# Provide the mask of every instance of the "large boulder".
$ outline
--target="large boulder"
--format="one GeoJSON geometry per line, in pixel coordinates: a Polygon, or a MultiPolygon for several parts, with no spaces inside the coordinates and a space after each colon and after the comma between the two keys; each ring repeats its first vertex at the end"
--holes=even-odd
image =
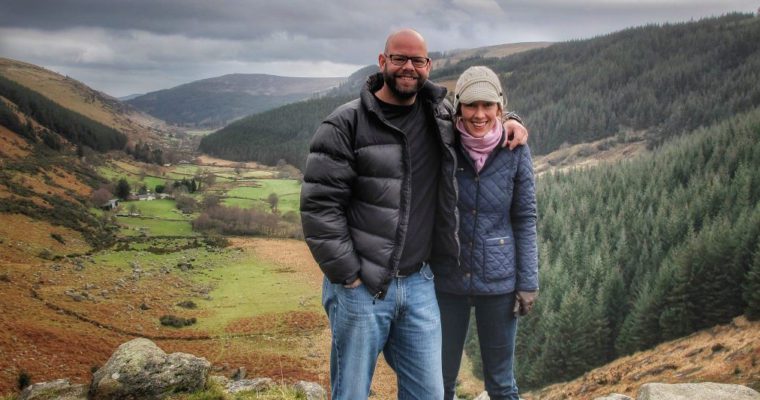
{"type": "Polygon", "coordinates": [[[68,379],[60,379],[53,381],[33,384],[25,388],[19,396],[19,400],[87,400],[87,386],[80,384],[71,384],[68,379]]]}
{"type": "Polygon", "coordinates": [[[204,388],[211,364],[206,360],[186,353],[173,353],[168,355],[148,339],[139,338],[122,344],[114,353],[105,365],[95,372],[90,390],[91,399],[161,399],[172,393],[181,392],[191,392],[204,388]]]}
{"type": "Polygon", "coordinates": [[[760,393],[747,387],[739,385],[712,383],[667,384],[659,383],[648,383],[641,387],[636,400],[760,400],[760,393]]]}

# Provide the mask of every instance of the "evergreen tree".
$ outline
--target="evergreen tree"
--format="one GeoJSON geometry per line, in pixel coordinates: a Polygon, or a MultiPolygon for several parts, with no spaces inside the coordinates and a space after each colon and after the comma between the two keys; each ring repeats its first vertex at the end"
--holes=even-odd
{"type": "Polygon", "coordinates": [[[743,289],[743,298],[746,302],[747,305],[744,312],[748,319],[753,320],[760,320],[760,241],[758,241],[756,249],[754,253],[753,261],[746,277],[743,289]]]}
{"type": "Polygon", "coordinates": [[[127,199],[130,195],[131,191],[131,188],[128,182],[125,178],[121,178],[118,182],[115,189],[115,195],[123,200],[127,199]]]}

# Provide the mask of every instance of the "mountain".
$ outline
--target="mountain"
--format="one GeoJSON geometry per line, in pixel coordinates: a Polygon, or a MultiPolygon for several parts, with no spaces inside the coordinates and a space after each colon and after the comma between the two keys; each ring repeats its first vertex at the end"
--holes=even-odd
{"type": "Polygon", "coordinates": [[[129,143],[144,142],[161,142],[165,140],[167,135],[167,128],[165,123],[138,110],[114,98],[88,87],[82,83],[71,78],[29,63],[0,57],[0,76],[38,93],[63,107],[103,125],[114,129],[126,135],[129,143]]]}
{"type": "Polygon", "coordinates": [[[181,141],[173,137],[174,132],[166,131],[164,123],[77,81],[37,66],[0,57],[0,161],[0,225],[15,227],[2,233],[6,239],[18,238],[18,243],[39,242],[39,248],[26,249],[16,248],[7,242],[3,252],[9,257],[26,257],[30,252],[39,251],[42,258],[47,257],[45,250],[55,249],[57,253],[83,253],[110,243],[114,238],[104,223],[91,213],[89,197],[94,189],[108,182],[96,172],[94,165],[103,157],[98,153],[137,149],[161,160],[162,150],[182,148],[181,141]],[[52,233],[63,240],[53,240],[52,233]]]}
{"type": "MultiPolygon", "coordinates": [[[[509,99],[508,109],[519,112],[531,131],[531,148],[535,155],[546,154],[566,146],[619,136],[644,136],[650,149],[673,137],[747,110],[760,103],[760,85],[756,85],[760,61],[760,18],[747,14],[730,14],[725,16],[686,23],[642,26],[587,40],[560,43],[499,58],[488,58],[478,55],[431,71],[431,80],[452,87],[459,74],[470,65],[481,64],[493,68],[502,79],[509,99]]],[[[337,101],[324,98],[302,102],[300,106],[272,110],[265,116],[252,116],[234,123],[203,140],[200,150],[220,157],[243,160],[266,153],[266,159],[255,159],[264,162],[281,159],[302,167],[310,135],[324,116],[328,115],[337,101]],[[302,149],[302,153],[276,153],[285,147],[302,149]],[[288,113],[303,114],[296,122],[288,113]]]]}
{"type": "Polygon", "coordinates": [[[279,106],[308,98],[319,92],[327,90],[340,84],[345,78],[317,78],[285,77],[262,74],[232,74],[188,83],[172,88],[148,93],[127,101],[127,103],[156,117],[174,124],[192,127],[217,128],[243,116],[268,110],[279,106]]]}
{"type": "Polygon", "coordinates": [[[749,14],[734,13],[717,18],[707,18],[696,22],[645,26],[629,29],[588,40],[559,43],[544,49],[529,51],[502,58],[475,58],[433,71],[431,79],[452,82],[470,65],[486,65],[499,73],[509,98],[508,108],[522,115],[531,129],[531,147],[536,154],[545,154],[566,145],[587,142],[627,132],[647,131],[650,148],[680,134],[750,109],[760,103],[760,89],[756,71],[760,70],[760,18],[749,14]]]}
{"type": "Polygon", "coordinates": [[[455,65],[460,62],[472,59],[501,58],[511,55],[535,49],[547,47],[553,44],[553,42],[524,42],[522,43],[510,43],[470,49],[456,49],[443,52],[431,52],[430,56],[432,59],[432,66],[434,70],[455,65]]]}
{"type": "Polygon", "coordinates": [[[118,100],[125,102],[141,96],[145,94],[143,93],[139,93],[137,94],[133,94],[125,96],[119,97],[118,100]]]}

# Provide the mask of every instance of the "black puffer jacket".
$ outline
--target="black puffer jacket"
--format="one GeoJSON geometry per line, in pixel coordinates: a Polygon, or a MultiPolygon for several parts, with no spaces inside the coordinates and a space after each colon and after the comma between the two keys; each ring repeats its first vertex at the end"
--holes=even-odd
{"type": "MultiPolygon", "coordinates": [[[[326,118],[318,128],[311,142],[302,186],[300,211],[305,239],[315,259],[328,279],[334,283],[352,282],[358,276],[373,295],[382,298],[398,265],[405,241],[409,217],[411,186],[411,157],[406,135],[394,127],[383,117],[374,94],[383,84],[382,75],[378,74],[369,78],[358,99],[342,105],[326,118]]],[[[456,264],[460,246],[456,234],[458,223],[455,175],[456,152],[452,125],[453,111],[449,102],[443,99],[447,90],[428,81],[418,93],[417,101],[421,101],[426,112],[433,113],[442,153],[437,199],[436,212],[431,258],[438,263],[456,264]]]]}

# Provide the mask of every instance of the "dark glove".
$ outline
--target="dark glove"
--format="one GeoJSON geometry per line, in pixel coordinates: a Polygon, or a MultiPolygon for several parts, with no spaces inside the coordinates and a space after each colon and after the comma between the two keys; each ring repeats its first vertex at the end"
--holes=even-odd
{"type": "Polygon", "coordinates": [[[532,309],[535,302],[538,296],[538,291],[526,292],[528,291],[517,291],[516,296],[515,305],[513,311],[516,317],[519,316],[524,316],[528,314],[532,309]]]}

